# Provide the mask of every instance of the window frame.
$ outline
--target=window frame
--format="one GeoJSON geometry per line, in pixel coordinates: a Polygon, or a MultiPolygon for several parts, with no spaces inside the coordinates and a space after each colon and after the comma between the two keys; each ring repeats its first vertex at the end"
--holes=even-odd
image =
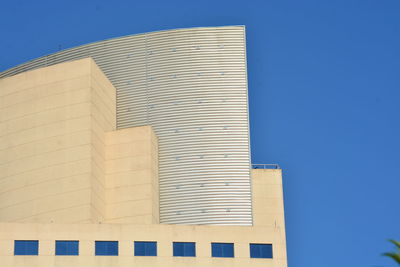
{"type": "Polygon", "coordinates": [[[196,257],[196,242],[186,242],[174,241],[173,244],[173,256],[176,257],[196,257]],[[176,254],[181,254],[178,250],[180,245],[182,245],[182,255],[178,255],[176,254]],[[191,254],[190,252],[194,251],[191,254]],[[188,253],[186,253],[187,251],[188,253]]]}
{"type": "Polygon", "coordinates": [[[79,256],[79,240],[55,240],[55,255],[58,256],[79,256]],[[61,248],[59,247],[62,243],[67,244],[66,248],[65,249],[65,254],[63,254],[60,250],[61,248]],[[71,250],[71,247],[67,245],[72,245],[72,243],[75,247],[76,244],[76,248],[73,246],[71,250]],[[75,250],[76,249],[76,252],[75,250]]]}
{"type": "MultiPolygon", "coordinates": [[[[95,256],[118,256],[119,254],[119,241],[114,241],[100,240],[96,240],[95,243],[95,256]],[[101,244],[116,244],[116,253],[110,253],[114,251],[112,249],[110,252],[110,247],[106,247],[105,250],[106,253],[97,250],[101,248],[97,246],[101,244]]],[[[114,247],[113,249],[115,249],[114,247]]]]}
{"type": "Polygon", "coordinates": [[[212,242],[211,245],[211,255],[212,257],[221,258],[235,258],[234,243],[224,242],[212,242]],[[221,249],[221,253],[219,256],[218,249],[221,249]],[[232,254],[229,253],[229,254],[226,252],[232,252],[232,254]],[[220,248],[217,247],[220,246],[220,248]],[[229,249],[228,251],[226,250],[229,249]]]}
{"type": "Polygon", "coordinates": [[[39,254],[39,240],[14,240],[14,255],[17,256],[38,256],[39,254]],[[28,249],[31,251],[27,252],[28,248],[29,247],[25,246],[29,244],[33,244],[34,245],[33,249],[31,248],[28,249]],[[23,243],[24,247],[18,247],[22,245],[23,243]]]}
{"type": "Polygon", "coordinates": [[[157,245],[157,241],[134,241],[134,256],[138,256],[153,257],[157,256],[158,252],[157,245]],[[143,249],[143,253],[140,253],[142,248],[138,247],[142,245],[144,245],[143,249]],[[151,247],[151,245],[154,245],[154,247],[151,247]],[[155,253],[152,253],[153,252],[155,253]]]}
{"type": "Polygon", "coordinates": [[[271,243],[250,243],[249,246],[250,254],[250,258],[269,259],[273,259],[273,244],[271,243]]]}

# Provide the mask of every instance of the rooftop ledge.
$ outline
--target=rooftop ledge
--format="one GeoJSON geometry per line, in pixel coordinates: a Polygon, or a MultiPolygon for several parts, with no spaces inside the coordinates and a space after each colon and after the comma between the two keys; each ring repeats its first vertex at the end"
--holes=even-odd
{"type": "Polygon", "coordinates": [[[279,165],[277,164],[252,164],[252,169],[281,169],[279,165]]]}

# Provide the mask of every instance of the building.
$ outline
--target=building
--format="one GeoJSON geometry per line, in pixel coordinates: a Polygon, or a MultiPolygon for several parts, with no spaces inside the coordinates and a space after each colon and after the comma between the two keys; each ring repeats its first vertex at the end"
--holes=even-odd
{"type": "Polygon", "coordinates": [[[107,40],[70,49],[37,59],[0,73],[0,256],[4,266],[261,266],[286,266],[286,251],[281,169],[252,169],[250,160],[245,39],[245,28],[240,26],[223,27],[182,29],[142,34],[107,40]]]}

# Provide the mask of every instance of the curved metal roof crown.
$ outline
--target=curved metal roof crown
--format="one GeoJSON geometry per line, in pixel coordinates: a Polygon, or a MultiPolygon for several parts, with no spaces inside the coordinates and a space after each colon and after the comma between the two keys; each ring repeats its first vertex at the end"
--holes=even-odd
{"type": "Polygon", "coordinates": [[[213,224],[252,225],[248,112],[245,31],[244,26],[228,26],[223,27],[192,28],[153,32],[110,39],[65,50],[39,58],[0,73],[0,78],[6,77],[30,70],[86,57],[92,57],[117,89],[117,128],[124,128],[151,124],[159,138],[159,176],[160,198],[160,219],[162,223],[185,224],[213,224]]]}

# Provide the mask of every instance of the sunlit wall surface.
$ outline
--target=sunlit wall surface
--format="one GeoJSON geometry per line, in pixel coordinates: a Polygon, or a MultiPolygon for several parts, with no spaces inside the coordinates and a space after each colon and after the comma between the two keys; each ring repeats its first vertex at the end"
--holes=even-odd
{"type": "Polygon", "coordinates": [[[151,124],[159,138],[160,219],[162,223],[181,224],[219,224],[252,225],[251,202],[249,135],[247,96],[247,84],[245,38],[245,28],[240,26],[180,29],[148,33],[106,40],[66,50],[37,59],[0,73],[0,78],[10,76],[33,69],[91,56],[117,89],[117,128],[124,128],[151,124]]]}

